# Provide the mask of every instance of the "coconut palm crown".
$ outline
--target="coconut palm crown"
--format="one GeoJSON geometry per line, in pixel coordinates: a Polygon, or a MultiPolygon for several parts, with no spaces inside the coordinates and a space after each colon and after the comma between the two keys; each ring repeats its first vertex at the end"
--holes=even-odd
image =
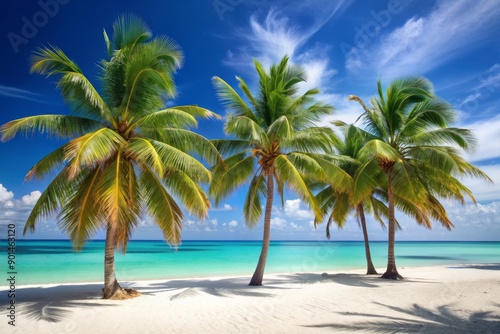
{"type": "Polygon", "coordinates": [[[354,202],[360,201],[368,196],[380,185],[379,174],[385,174],[383,182],[387,195],[388,205],[388,263],[384,278],[403,278],[397,271],[394,254],[395,230],[396,226],[395,207],[414,218],[418,224],[431,228],[433,220],[439,222],[447,229],[451,229],[453,225],[439,199],[457,200],[464,205],[466,196],[476,203],[471,191],[459,181],[464,177],[477,177],[492,182],[486,174],[466,160],[461,154],[474,149],[476,141],[470,130],[449,126],[455,121],[456,113],[450,104],[435,96],[432,85],[427,79],[420,77],[408,77],[391,82],[384,92],[380,80],[378,84],[378,96],[371,99],[371,106],[367,107],[357,96],[349,97],[361,103],[366,112],[360,117],[367,131],[376,137],[364,145],[359,154],[360,160],[365,162],[359,167],[354,179],[354,202]]]}
{"type": "Polygon", "coordinates": [[[243,99],[232,87],[219,77],[214,77],[213,81],[219,97],[225,105],[227,112],[225,133],[234,139],[212,141],[225,158],[224,163],[216,165],[213,169],[213,181],[210,188],[210,194],[214,196],[216,204],[238,188],[249,181],[249,186],[243,209],[243,215],[246,225],[253,228],[261,218],[263,206],[262,200],[266,198],[262,250],[256,270],[249,285],[261,285],[270,242],[271,215],[275,185],[283,206],[285,185],[294,190],[311,209],[318,220],[322,220],[322,211],[309,187],[309,183],[313,178],[325,179],[330,176],[337,186],[345,190],[350,184],[350,176],[335,164],[335,159],[322,153],[332,151],[332,142],[338,140],[332,130],[326,127],[320,127],[315,124],[322,116],[332,113],[333,107],[315,100],[319,90],[311,89],[302,94],[298,93],[300,83],[304,81],[304,72],[298,67],[289,64],[289,58],[285,56],[280,62],[266,71],[258,61],[254,61],[259,80],[259,89],[257,94],[252,94],[246,82],[238,76],[239,87],[248,102],[243,99]]]}
{"type": "MultiPolygon", "coordinates": [[[[372,262],[365,213],[371,213],[384,229],[385,227],[384,219],[387,217],[388,209],[384,201],[383,193],[378,189],[358,203],[353,202],[353,188],[348,189],[348,191],[340,191],[336,186],[328,185],[319,191],[316,197],[322,208],[325,215],[329,215],[326,227],[326,236],[330,240],[330,226],[334,223],[340,228],[344,227],[350,214],[354,215],[363,232],[367,265],[367,274],[378,274],[372,262]]],[[[358,155],[364,144],[375,137],[352,124],[347,124],[341,121],[335,121],[334,123],[341,131],[343,135],[342,140],[333,143],[337,154],[352,158],[343,162],[338,165],[348,174],[354,176],[361,163],[358,155]]],[[[382,177],[381,172],[378,177],[382,177]]]]}
{"type": "Polygon", "coordinates": [[[153,37],[148,27],[138,17],[122,16],[114,23],[112,39],[103,31],[109,58],[101,62],[100,79],[103,88],[99,93],[81,70],[62,50],[52,46],[41,48],[32,57],[32,72],[58,77],[57,87],[72,111],[72,115],[36,115],[8,122],[0,128],[3,141],[8,140],[19,134],[38,132],[70,140],[38,162],[27,174],[26,179],[41,179],[57,173],[40,197],[28,218],[23,232],[34,231],[37,222],[57,214],[58,224],[69,236],[77,250],[100,229],[106,230],[104,290],[104,298],[125,298],[127,293],[117,282],[114,270],[114,250],[120,247],[124,252],[128,241],[143,214],[148,214],[161,230],[166,241],[172,244],[180,242],[183,217],[182,205],[190,213],[200,218],[206,217],[210,202],[198,183],[210,182],[211,172],[189,152],[205,158],[211,164],[216,163],[219,153],[208,140],[188,129],[197,125],[196,117],[215,117],[214,112],[195,106],[165,107],[166,100],[176,95],[173,73],[182,65],[183,55],[176,43],[164,36],[153,37]]]}

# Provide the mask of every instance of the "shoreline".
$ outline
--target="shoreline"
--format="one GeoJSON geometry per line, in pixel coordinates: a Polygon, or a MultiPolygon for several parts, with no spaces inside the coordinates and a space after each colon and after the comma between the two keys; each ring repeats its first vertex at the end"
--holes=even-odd
{"type": "Polygon", "coordinates": [[[137,289],[142,295],[133,299],[122,301],[101,300],[101,283],[74,283],[19,286],[16,291],[16,327],[8,326],[5,315],[1,325],[2,333],[15,333],[36,332],[40,334],[57,332],[72,333],[98,333],[117,332],[124,334],[141,332],[150,333],[166,331],[176,333],[284,333],[323,333],[330,332],[349,333],[355,331],[363,333],[397,332],[444,333],[479,333],[500,332],[500,263],[491,263],[398,268],[405,279],[401,281],[380,279],[378,275],[365,276],[365,270],[340,270],[320,272],[269,274],[264,276],[264,287],[248,287],[250,276],[226,276],[121,282],[122,287],[137,289]]]}
{"type": "MultiPolygon", "coordinates": [[[[172,277],[161,279],[147,279],[125,280],[117,280],[124,287],[128,288],[130,284],[151,284],[172,281],[204,280],[237,279],[251,278],[252,272],[247,275],[236,274],[222,275],[184,276],[172,277]]],[[[500,272],[500,262],[498,263],[472,263],[446,264],[419,266],[401,266],[398,270],[403,277],[405,277],[404,272],[406,270],[441,268],[447,268],[482,267],[489,267],[496,268],[497,266],[500,272]]],[[[18,284],[17,289],[30,288],[42,288],[62,286],[71,286],[94,285],[103,284],[103,280],[95,281],[72,282],[50,283],[42,283],[18,284]]],[[[355,274],[364,275],[366,271],[366,268],[356,268],[354,269],[350,268],[348,269],[336,269],[328,271],[314,271],[309,273],[313,275],[315,274],[320,275],[326,272],[328,275],[341,274],[355,274]]],[[[266,276],[278,276],[300,274],[300,272],[295,273],[285,272],[264,273],[264,284],[266,276]]],[[[380,277],[385,270],[382,266],[377,268],[379,275],[366,275],[369,277],[380,277]]],[[[6,290],[0,285],[0,292],[6,290]]]]}
{"type": "MultiPolygon", "coordinates": [[[[120,281],[125,281],[192,278],[191,277],[237,276],[253,275],[261,249],[260,242],[241,242],[237,241],[217,242],[187,242],[177,251],[166,249],[163,242],[153,241],[143,242],[131,242],[125,255],[117,254],[115,258],[116,275],[120,281]]],[[[98,242],[90,244],[80,252],[74,253],[69,240],[61,242],[30,242],[20,243],[16,256],[16,268],[19,273],[18,285],[76,283],[83,282],[96,283],[103,281],[103,272],[104,246],[98,242]]],[[[322,241],[280,242],[271,245],[269,258],[266,265],[266,274],[292,273],[302,271],[342,270],[363,269],[366,265],[364,245],[363,241],[326,243],[322,241]]],[[[500,249],[500,242],[445,242],[404,242],[398,245],[396,259],[398,266],[427,266],[466,263],[486,263],[497,262],[500,249]]],[[[377,266],[384,266],[387,262],[387,249],[385,243],[372,243],[371,250],[373,263],[377,266]]]]}
{"type": "MultiPolygon", "coordinates": [[[[233,274],[221,275],[216,274],[212,275],[204,275],[194,276],[184,275],[171,277],[151,279],[145,278],[143,279],[121,280],[117,277],[119,284],[126,284],[155,283],[175,280],[212,279],[246,278],[247,276],[249,281],[253,272],[249,272],[247,275],[237,273],[233,274]]],[[[27,288],[65,286],[92,285],[99,284],[103,284],[103,280],[97,280],[93,281],[71,282],[34,283],[22,284],[15,285],[20,289],[27,288]]],[[[398,267],[400,273],[407,269],[452,267],[477,266],[500,266],[500,263],[483,263],[480,262],[476,263],[442,264],[421,266],[415,265],[398,267]]],[[[350,268],[340,269],[334,268],[333,270],[327,271],[312,271],[311,274],[319,274],[331,272],[334,273],[350,273],[365,274],[366,268],[350,268]]],[[[289,272],[272,272],[264,274],[264,280],[266,276],[285,275],[292,275],[295,273],[289,272]]],[[[380,277],[385,270],[386,269],[378,266],[377,270],[380,277]]],[[[0,285],[0,292],[5,289],[0,285]]],[[[377,275],[371,275],[369,276],[377,277],[377,275]]]]}

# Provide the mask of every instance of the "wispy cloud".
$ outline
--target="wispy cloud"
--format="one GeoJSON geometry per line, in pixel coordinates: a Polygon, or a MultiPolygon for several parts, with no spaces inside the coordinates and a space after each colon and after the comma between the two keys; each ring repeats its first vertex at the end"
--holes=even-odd
{"type": "Polygon", "coordinates": [[[489,98],[496,92],[500,91],[500,65],[496,62],[485,74],[480,76],[476,78],[478,82],[474,87],[469,90],[469,94],[463,99],[462,104],[463,106],[467,107],[471,105],[475,105],[476,100],[485,100],[489,98]]]}
{"type": "Polygon", "coordinates": [[[328,1],[324,0],[316,1],[307,0],[288,2],[282,1],[274,2],[265,16],[254,15],[250,17],[248,26],[235,31],[237,36],[243,43],[235,49],[229,50],[225,62],[228,65],[245,71],[249,74],[254,75],[252,58],[256,58],[266,67],[279,61],[283,56],[289,55],[292,63],[301,65],[305,70],[307,77],[307,83],[303,85],[303,90],[314,87],[323,88],[337,71],[331,67],[328,56],[330,46],[318,43],[311,45],[310,40],[332,17],[338,15],[351,4],[352,0],[328,1]],[[308,23],[301,26],[299,22],[308,23]]]}
{"type": "Polygon", "coordinates": [[[0,85],[0,96],[2,96],[20,99],[31,101],[39,103],[47,104],[50,103],[41,99],[42,96],[39,94],[31,92],[26,90],[8,86],[0,85]]]}
{"type": "Polygon", "coordinates": [[[498,116],[488,119],[481,120],[467,125],[465,127],[473,131],[477,138],[479,143],[478,151],[468,156],[468,159],[474,162],[496,158],[500,158],[500,133],[498,129],[500,129],[500,115],[496,115],[498,116]]]}
{"type": "Polygon", "coordinates": [[[488,0],[473,2],[466,0],[441,0],[433,10],[425,17],[412,17],[401,26],[375,40],[368,46],[350,53],[346,60],[346,68],[353,72],[375,71],[375,74],[391,79],[398,76],[414,73],[416,68],[423,74],[464,53],[478,45],[494,37],[498,38],[500,23],[500,7],[497,0],[488,0]]]}

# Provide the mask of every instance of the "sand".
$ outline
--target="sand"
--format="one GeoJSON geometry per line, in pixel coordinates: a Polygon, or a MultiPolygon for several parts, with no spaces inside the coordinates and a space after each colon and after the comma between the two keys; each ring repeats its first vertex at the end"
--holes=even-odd
{"type": "Polygon", "coordinates": [[[400,268],[400,272],[406,279],[402,281],[383,280],[375,276],[366,276],[362,270],[338,272],[265,275],[264,287],[248,287],[249,277],[226,277],[185,279],[158,281],[121,282],[123,286],[139,290],[143,296],[125,301],[109,301],[100,299],[102,283],[28,286],[17,286],[15,327],[8,325],[5,307],[7,293],[4,283],[0,292],[2,299],[0,333],[91,333],[288,333],[500,333],[500,264],[484,265],[461,265],[430,267],[400,268]]]}

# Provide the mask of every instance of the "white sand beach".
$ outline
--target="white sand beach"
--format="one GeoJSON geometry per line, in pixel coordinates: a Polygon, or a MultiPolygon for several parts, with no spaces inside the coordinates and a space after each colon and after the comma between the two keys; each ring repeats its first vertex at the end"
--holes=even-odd
{"type": "MultiPolygon", "coordinates": [[[[302,333],[479,333],[500,333],[500,264],[486,265],[460,265],[432,267],[398,268],[406,280],[400,281],[385,280],[374,276],[365,276],[363,270],[321,273],[305,273],[265,275],[264,287],[248,287],[249,277],[200,278],[158,281],[122,282],[122,286],[137,289],[143,294],[138,298],[122,301],[101,300],[101,284],[93,283],[85,284],[17,286],[15,327],[8,325],[3,302],[1,333],[92,333],[302,333]]],[[[2,301],[6,300],[5,286],[1,286],[2,301]]]]}

